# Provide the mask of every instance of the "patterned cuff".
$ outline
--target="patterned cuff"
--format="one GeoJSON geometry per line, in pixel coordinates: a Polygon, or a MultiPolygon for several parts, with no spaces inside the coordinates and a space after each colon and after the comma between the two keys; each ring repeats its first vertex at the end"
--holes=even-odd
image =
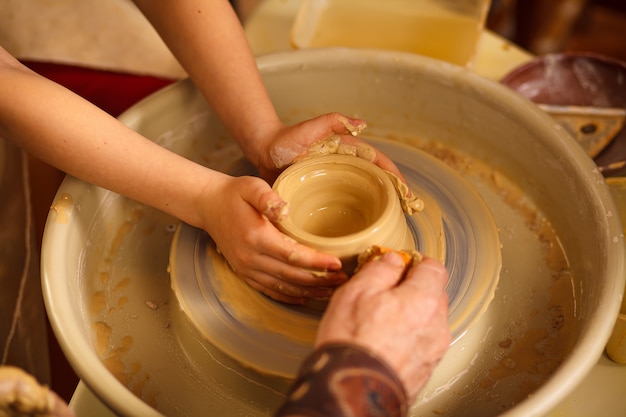
{"type": "Polygon", "coordinates": [[[296,416],[319,417],[337,417],[352,416],[375,417],[405,417],[408,408],[406,392],[396,373],[387,366],[383,361],[364,349],[355,345],[345,343],[336,343],[320,346],[305,360],[284,404],[276,414],[276,417],[296,416]]]}

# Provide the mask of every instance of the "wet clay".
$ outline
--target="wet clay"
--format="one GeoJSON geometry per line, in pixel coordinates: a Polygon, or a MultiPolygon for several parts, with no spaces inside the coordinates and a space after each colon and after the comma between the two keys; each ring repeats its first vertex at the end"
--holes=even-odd
{"type": "Polygon", "coordinates": [[[73,205],[73,200],[71,195],[67,193],[63,193],[56,197],[51,206],[51,212],[55,213],[54,221],[58,223],[65,224],[69,221],[68,212],[72,209],[73,205]]]}
{"type": "Polygon", "coordinates": [[[405,217],[397,187],[386,172],[367,160],[351,155],[330,153],[307,157],[290,166],[275,181],[273,188],[289,206],[289,215],[276,224],[279,230],[296,241],[319,251],[337,256],[342,260],[342,268],[349,276],[353,273],[358,255],[374,244],[399,249],[415,249],[415,243],[405,217]]]}
{"type": "MultiPolygon", "coordinates": [[[[331,154],[342,155],[349,155],[358,157],[373,163],[376,157],[376,153],[375,149],[366,143],[362,143],[355,145],[343,144],[339,135],[331,135],[330,137],[315,143],[310,148],[304,158],[296,158],[295,163],[308,158],[331,154]]],[[[408,188],[407,184],[403,181],[395,174],[389,171],[385,170],[392,182],[400,199],[403,211],[409,215],[413,214],[424,209],[424,203],[421,197],[408,188]]],[[[353,126],[345,125],[352,132],[353,136],[357,136],[366,126],[361,127],[357,132],[353,126]]]]}

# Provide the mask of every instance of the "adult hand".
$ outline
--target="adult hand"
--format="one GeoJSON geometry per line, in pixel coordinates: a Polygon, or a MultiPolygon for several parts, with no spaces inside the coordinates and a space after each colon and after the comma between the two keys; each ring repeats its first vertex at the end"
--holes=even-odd
{"type": "Polygon", "coordinates": [[[433,259],[426,258],[408,271],[405,278],[400,283],[405,265],[397,253],[390,252],[378,259],[365,264],[353,278],[335,292],[321,321],[316,342],[316,347],[331,342],[346,342],[360,345],[370,350],[394,369],[405,386],[409,399],[413,402],[446,351],[451,340],[447,322],[448,310],[448,298],[444,290],[448,276],[446,268],[433,259]]]}
{"type": "Polygon", "coordinates": [[[258,150],[257,159],[249,155],[259,171],[260,175],[271,183],[285,167],[312,152],[322,143],[332,137],[339,142],[331,144],[336,148],[329,152],[350,153],[367,159],[384,169],[393,173],[399,177],[404,178],[394,163],[384,154],[371,145],[356,137],[366,126],[365,121],[358,119],[351,119],[339,113],[329,113],[300,123],[292,126],[281,125],[274,133],[271,138],[264,140],[263,149],[258,150]]]}
{"type": "Polygon", "coordinates": [[[218,248],[228,261],[235,272],[251,286],[257,290],[277,300],[289,303],[302,304],[310,297],[328,297],[333,293],[333,288],[346,281],[347,277],[341,270],[341,262],[337,257],[321,253],[300,244],[283,234],[271,223],[288,215],[288,210],[284,201],[262,179],[248,176],[234,178],[223,174],[219,180],[215,182],[203,192],[198,210],[206,216],[202,226],[215,241],[218,248]]]}

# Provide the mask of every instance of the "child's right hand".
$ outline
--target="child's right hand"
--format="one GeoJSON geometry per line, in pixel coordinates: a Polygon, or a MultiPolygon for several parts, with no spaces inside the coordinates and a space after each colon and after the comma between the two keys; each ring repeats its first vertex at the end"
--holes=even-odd
{"type": "Polygon", "coordinates": [[[207,231],[239,277],[245,280],[250,286],[276,300],[296,304],[301,304],[311,297],[329,297],[336,286],[344,282],[348,278],[341,270],[341,262],[337,257],[319,252],[298,243],[280,232],[272,222],[289,213],[286,204],[271,188],[264,180],[254,177],[233,177],[222,175],[203,190],[197,207],[203,219],[201,227],[207,231]]]}

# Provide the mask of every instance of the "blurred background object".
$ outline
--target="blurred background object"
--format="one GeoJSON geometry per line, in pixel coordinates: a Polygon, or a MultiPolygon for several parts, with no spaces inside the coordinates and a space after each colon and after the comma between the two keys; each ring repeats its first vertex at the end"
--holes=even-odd
{"type": "Polygon", "coordinates": [[[494,0],[487,23],[487,27],[536,55],[550,53],[568,51],[588,51],[610,56],[622,60],[626,59],[626,2],[619,0],[494,0]]]}

